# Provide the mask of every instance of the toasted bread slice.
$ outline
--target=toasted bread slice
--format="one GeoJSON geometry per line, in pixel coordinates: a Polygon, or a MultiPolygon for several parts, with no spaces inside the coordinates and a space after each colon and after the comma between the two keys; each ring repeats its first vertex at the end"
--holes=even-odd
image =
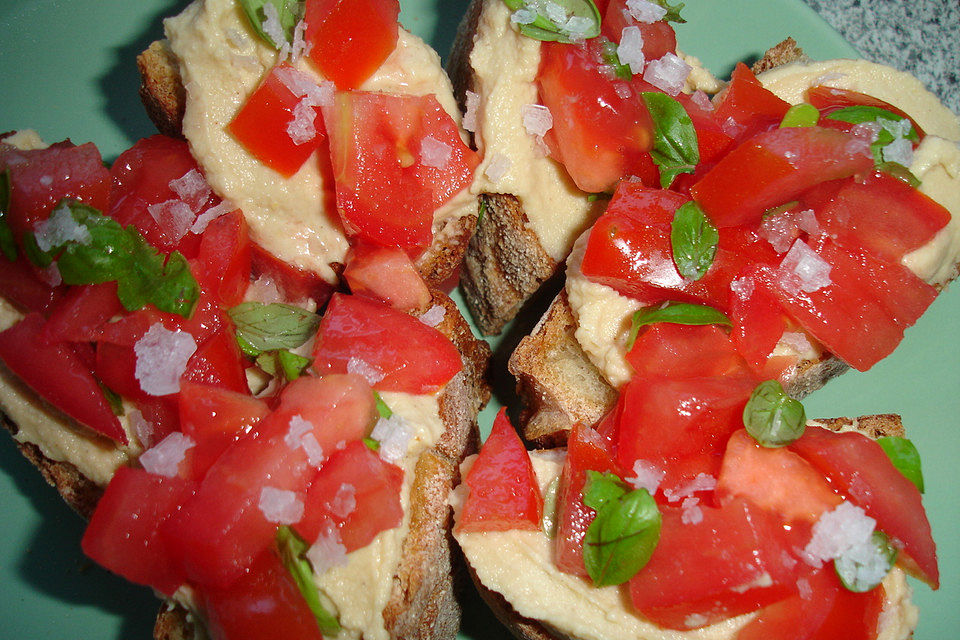
{"type": "MultiPolygon", "coordinates": [[[[459,606],[454,597],[455,576],[448,495],[459,479],[459,461],[478,446],[476,415],[489,399],[489,389],[484,380],[490,350],[486,343],[476,339],[453,301],[443,293],[433,291],[432,304],[444,308],[443,318],[436,328],[449,337],[461,353],[464,368],[446,386],[439,396],[439,411],[445,430],[435,445],[421,454],[416,464],[409,502],[411,506],[409,530],[403,541],[400,564],[393,579],[390,598],[383,612],[385,626],[392,637],[422,640],[453,639],[459,624],[459,606]]],[[[19,448],[74,510],[87,519],[92,513],[104,488],[85,476],[73,464],[48,458],[38,444],[17,441],[19,448]]],[[[153,634],[157,640],[176,640],[194,638],[198,617],[173,602],[162,605],[153,634]]],[[[18,426],[3,412],[3,424],[16,438],[18,426]]],[[[41,406],[45,403],[34,395],[33,402],[41,406]]],[[[34,393],[24,386],[22,393],[34,393]]]]}
{"type": "MultiPolygon", "coordinates": [[[[475,569],[471,565],[470,574],[481,596],[497,617],[518,640],[576,640],[576,636],[571,636],[552,627],[549,621],[522,616],[502,594],[489,588],[482,583],[475,569]]],[[[877,637],[904,639],[912,636],[912,630],[917,624],[917,610],[910,600],[912,591],[906,581],[905,573],[899,568],[894,568],[884,581],[887,594],[881,615],[877,637]]],[[[819,419],[809,423],[834,431],[855,430],[874,439],[883,436],[904,436],[904,430],[900,416],[888,414],[852,418],[819,419]]],[[[608,617],[607,623],[612,626],[622,624],[625,617],[629,616],[626,612],[610,613],[604,608],[604,615],[608,617]]],[[[717,637],[729,636],[736,627],[725,630],[719,629],[717,637]]],[[[534,572],[541,581],[546,573],[538,566],[534,572]]],[[[577,615],[583,615],[583,602],[578,600],[577,615]]],[[[524,556],[536,553],[532,545],[524,551],[524,556]]],[[[535,590],[539,592],[548,587],[539,582],[535,590]]],[[[669,632],[679,638],[686,635],[680,632],[669,632]]],[[[642,640],[647,636],[642,633],[635,638],[642,640]]],[[[692,632],[692,637],[702,637],[698,632],[692,632]]],[[[591,629],[592,637],[597,637],[597,631],[591,629]]],[[[654,637],[661,637],[661,632],[657,632],[654,637]]]]}

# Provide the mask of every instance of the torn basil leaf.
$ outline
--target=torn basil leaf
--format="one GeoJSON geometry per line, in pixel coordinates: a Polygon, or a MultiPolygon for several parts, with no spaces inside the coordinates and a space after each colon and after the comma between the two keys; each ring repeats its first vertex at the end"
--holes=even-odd
{"type": "Polygon", "coordinates": [[[11,179],[9,169],[5,169],[0,175],[0,250],[8,260],[15,261],[17,256],[16,244],[12,230],[9,225],[7,218],[9,211],[11,196],[11,179]]]}
{"type": "Polygon", "coordinates": [[[892,544],[887,535],[880,531],[873,531],[868,544],[856,546],[834,560],[834,566],[836,573],[844,587],[850,591],[860,593],[870,591],[879,585],[896,562],[898,551],[892,544]]]}
{"type": "Polygon", "coordinates": [[[316,584],[313,577],[313,570],[306,556],[309,546],[290,526],[282,525],[277,528],[275,539],[276,548],[281,560],[313,614],[320,630],[325,635],[333,635],[338,633],[341,627],[335,613],[331,613],[323,602],[324,598],[316,584]]]}
{"type": "Polygon", "coordinates": [[[687,279],[695,281],[703,277],[712,265],[715,257],[719,241],[719,232],[695,201],[689,201],[678,208],[671,223],[671,244],[674,263],[681,276],[687,279]]]}
{"type": "Polygon", "coordinates": [[[877,170],[890,175],[906,183],[916,189],[921,185],[921,181],[906,167],[901,164],[894,162],[883,161],[876,164],[877,170]]]}
{"type": "Polygon", "coordinates": [[[680,16],[681,10],[685,7],[685,3],[680,2],[675,4],[671,4],[666,0],[652,0],[657,4],[668,11],[662,19],[667,22],[684,23],[687,21],[680,16]]]}
{"type": "Polygon", "coordinates": [[[924,493],[924,482],[922,472],[920,455],[914,444],[907,438],[891,436],[878,438],[877,442],[888,456],[895,467],[918,488],[919,492],[924,493]]]}
{"type": "Polygon", "coordinates": [[[801,103],[792,106],[788,109],[781,122],[778,128],[799,127],[809,127],[818,124],[820,114],[816,107],[808,103],[801,103]]]}
{"type": "Polygon", "coordinates": [[[641,94],[653,121],[654,129],[654,145],[650,153],[652,158],[659,168],[661,187],[665,189],[672,184],[677,175],[684,173],[692,173],[700,159],[697,135],[691,119],[681,104],[673,98],[665,94],[656,92],[645,92],[641,94]]]}
{"type": "Polygon", "coordinates": [[[629,81],[633,75],[628,64],[621,63],[617,51],[618,49],[617,44],[604,38],[601,50],[603,62],[612,68],[616,77],[622,80],[629,81]]]}
{"type": "Polygon", "coordinates": [[[631,328],[626,347],[628,351],[632,348],[641,327],[650,324],[661,322],[690,325],[704,325],[715,324],[727,326],[732,324],[730,319],[720,311],[712,307],[690,303],[671,302],[659,307],[646,307],[635,312],[631,321],[631,328]]]}
{"type": "Polygon", "coordinates": [[[583,552],[584,564],[595,586],[617,585],[627,581],[646,565],[653,553],[659,540],[662,518],[655,501],[646,489],[629,489],[614,475],[587,471],[588,478],[583,495],[584,503],[598,513],[585,533],[583,552]]]}
{"type": "Polygon", "coordinates": [[[273,36],[266,32],[274,29],[265,29],[264,24],[268,19],[270,9],[265,9],[266,5],[270,5],[275,9],[279,27],[282,31],[284,40],[287,44],[293,40],[293,34],[296,24],[303,18],[304,8],[304,0],[238,0],[252,28],[262,39],[275,48],[280,49],[283,42],[276,42],[273,36]]]}
{"type": "Polygon", "coordinates": [[[502,0],[514,12],[513,21],[522,35],[543,41],[554,41],[564,43],[578,42],[599,36],[601,16],[593,0],[502,0]]]}
{"type": "Polygon", "coordinates": [[[377,411],[381,418],[388,419],[393,416],[393,412],[390,408],[382,398],[382,397],[378,392],[374,391],[375,398],[377,411]]]}
{"type": "Polygon", "coordinates": [[[890,129],[896,127],[907,129],[903,137],[912,142],[919,142],[919,134],[907,118],[880,107],[865,105],[857,105],[838,109],[825,116],[827,118],[855,124],[859,124],[876,122],[882,126],[871,146],[871,151],[875,162],[878,166],[886,163],[882,150],[898,138],[890,129]],[[909,128],[904,124],[909,122],[909,128]]]}
{"type": "Polygon", "coordinates": [[[364,437],[362,440],[365,446],[372,451],[377,452],[379,451],[381,445],[380,441],[373,438],[368,437],[364,437]]]}
{"type": "Polygon", "coordinates": [[[251,301],[242,303],[232,308],[228,312],[236,327],[238,343],[243,347],[261,352],[282,349],[293,349],[302,345],[316,333],[320,320],[319,316],[302,308],[291,305],[278,303],[266,304],[251,301]]]}
{"type": "Polygon", "coordinates": [[[804,432],[806,424],[806,415],[802,403],[786,394],[779,382],[774,379],[759,383],[752,393],[743,411],[743,421],[747,431],[759,445],[769,448],[775,448],[785,446],[800,438],[804,432]]]}

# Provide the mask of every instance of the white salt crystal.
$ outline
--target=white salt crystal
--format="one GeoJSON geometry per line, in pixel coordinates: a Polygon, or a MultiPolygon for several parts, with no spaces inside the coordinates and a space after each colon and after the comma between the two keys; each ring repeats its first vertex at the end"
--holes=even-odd
{"type": "Polygon", "coordinates": [[[359,375],[365,378],[371,387],[384,378],[385,374],[381,371],[360,358],[354,357],[350,357],[347,363],[347,372],[359,375]]]}
{"type": "Polygon", "coordinates": [[[779,341],[780,344],[799,354],[808,354],[815,351],[806,334],[799,332],[784,332],[779,341]]]}
{"type": "Polygon", "coordinates": [[[264,486],[261,491],[258,506],[265,519],[269,522],[287,525],[295,524],[302,519],[304,511],[304,504],[294,491],[280,489],[268,486],[264,486]]]}
{"type": "Polygon", "coordinates": [[[798,239],[792,246],[780,264],[781,284],[785,290],[796,292],[796,288],[809,293],[816,291],[831,284],[830,276],[831,266],[804,242],[798,239]]]}
{"type": "Polygon", "coordinates": [[[259,301],[265,304],[278,303],[285,302],[285,298],[280,292],[275,281],[268,276],[262,274],[249,285],[247,292],[247,299],[259,301]]]}
{"type": "Polygon", "coordinates": [[[190,170],[179,178],[170,181],[168,185],[176,194],[180,200],[184,202],[190,207],[193,212],[199,212],[202,207],[210,196],[212,192],[208,184],[203,176],[196,168],[190,170]]]}
{"type": "Polygon", "coordinates": [[[341,541],[338,531],[332,528],[321,533],[307,552],[306,556],[316,574],[322,574],[335,567],[344,565],[347,561],[346,550],[341,541]]]}
{"type": "Polygon", "coordinates": [[[223,200],[220,203],[209,208],[198,216],[190,228],[190,232],[198,235],[204,232],[208,226],[212,221],[237,209],[237,208],[230,200],[223,200]]]}
{"type": "Polygon", "coordinates": [[[303,418],[298,414],[290,418],[288,431],[284,436],[284,443],[291,449],[296,449],[302,445],[303,437],[307,434],[312,432],[314,428],[313,424],[303,418]]]}
{"type": "Polygon", "coordinates": [[[758,229],[758,235],[770,243],[770,244],[777,253],[783,253],[787,252],[798,235],[797,230],[797,226],[794,220],[787,212],[764,217],[758,229]]]}
{"type": "Polygon", "coordinates": [[[472,91],[467,90],[465,94],[465,112],[463,116],[462,123],[463,128],[468,131],[473,132],[477,131],[478,121],[478,112],[480,104],[480,98],[479,94],[472,91]]]}
{"type": "Polygon", "coordinates": [[[147,421],[139,410],[133,409],[127,413],[128,421],[141,446],[146,450],[152,445],[155,428],[151,422],[147,421]]]}
{"type": "Polygon", "coordinates": [[[307,25],[306,21],[302,19],[296,23],[294,28],[290,57],[291,62],[295,63],[309,53],[313,43],[306,41],[304,36],[307,25]]]}
{"type": "Polygon", "coordinates": [[[319,468],[326,459],[321,445],[313,433],[306,433],[301,440],[301,444],[308,458],[308,462],[312,467],[319,468]]]}
{"type": "Polygon", "coordinates": [[[688,497],[683,500],[681,506],[682,510],[681,515],[681,522],[684,524],[698,524],[703,521],[703,513],[701,508],[699,505],[699,499],[695,497],[688,497]]]}
{"type": "Polygon", "coordinates": [[[561,25],[565,23],[567,19],[567,12],[562,6],[554,2],[548,1],[543,7],[544,13],[549,20],[558,25],[561,25]]]}
{"type": "Polygon", "coordinates": [[[652,495],[656,493],[660,484],[665,476],[665,471],[660,469],[648,461],[637,459],[633,465],[633,469],[634,477],[624,479],[630,484],[637,489],[644,488],[652,495]]]}
{"type": "Polygon", "coordinates": [[[705,473],[700,473],[686,484],[675,490],[668,489],[663,492],[665,497],[671,502],[676,502],[699,491],[711,491],[715,489],[717,482],[716,478],[705,473]]]}
{"type": "Polygon", "coordinates": [[[407,453],[409,443],[413,436],[413,432],[403,417],[395,413],[390,418],[379,418],[370,436],[380,443],[379,453],[381,458],[392,463],[399,463],[407,453]]]}
{"type": "Polygon", "coordinates": [[[684,62],[679,56],[668,52],[661,58],[650,62],[647,66],[643,76],[645,81],[660,89],[669,95],[674,96],[680,93],[693,67],[684,62]]]}
{"type": "Polygon", "coordinates": [[[434,305],[424,313],[419,316],[419,320],[425,324],[432,327],[436,327],[444,320],[446,311],[442,306],[434,305]]]}
{"type": "Polygon", "coordinates": [[[531,24],[537,19],[537,12],[533,10],[525,8],[521,8],[512,13],[511,18],[511,22],[522,25],[531,24]]]}
{"type": "Polygon", "coordinates": [[[185,457],[186,451],[195,446],[195,442],[189,437],[180,432],[172,432],[156,445],[142,453],[139,459],[140,464],[147,472],[167,477],[175,477],[178,473],[180,464],[185,457]]]}
{"type": "Polygon", "coordinates": [[[156,221],[165,237],[172,243],[179,242],[190,229],[196,218],[196,212],[185,202],[176,198],[159,203],[148,205],[148,212],[156,221]]]}
{"type": "Polygon", "coordinates": [[[906,167],[912,165],[914,152],[912,143],[908,140],[904,138],[899,138],[881,148],[882,159],[887,162],[894,162],[906,167]]]}
{"type": "Polygon", "coordinates": [[[62,284],[62,276],[59,270],[59,268],[56,262],[52,262],[49,266],[40,270],[39,274],[41,279],[47,284],[53,288],[62,284]]]}
{"type": "Polygon", "coordinates": [[[512,165],[510,159],[500,152],[494,154],[483,173],[493,182],[497,182],[508,173],[512,165]]]}
{"type": "Polygon", "coordinates": [[[265,2],[262,6],[265,18],[261,24],[263,30],[278,48],[284,44],[287,44],[285,34],[281,24],[278,11],[276,6],[270,2],[265,2]]]}
{"type": "Polygon", "coordinates": [[[286,129],[286,133],[294,144],[298,146],[314,140],[317,134],[315,124],[315,120],[317,116],[315,109],[304,99],[298,102],[295,106],[292,113],[292,118],[288,123],[286,129]]]}
{"type": "Polygon", "coordinates": [[[590,18],[573,15],[571,15],[561,27],[561,31],[566,34],[569,39],[575,42],[579,42],[584,40],[593,27],[594,23],[590,18]]]}
{"type": "Polygon", "coordinates": [[[524,127],[528,134],[542,137],[553,127],[553,118],[549,109],[545,106],[537,104],[526,104],[522,106],[522,118],[524,127]]]}
{"type": "Polygon", "coordinates": [[[637,74],[643,71],[645,60],[643,52],[643,38],[641,33],[639,27],[631,25],[626,27],[622,30],[620,42],[617,48],[617,55],[621,63],[629,66],[632,74],[637,74]]]}
{"type": "Polygon", "coordinates": [[[714,108],[709,96],[703,90],[697,89],[691,96],[691,102],[693,103],[703,110],[708,112],[713,111],[714,108]]]}
{"type": "Polygon", "coordinates": [[[613,85],[615,93],[621,98],[625,100],[631,98],[633,94],[632,90],[628,84],[624,82],[614,82],[613,85]]]}
{"type": "Polygon", "coordinates": [[[452,154],[452,147],[449,145],[431,136],[426,136],[421,143],[420,154],[423,165],[438,168],[444,168],[448,163],[452,154]]]}
{"type": "Polygon", "coordinates": [[[330,501],[329,506],[330,512],[334,515],[340,518],[347,518],[356,508],[356,488],[350,484],[344,483],[338,488],[337,492],[330,501]]]}
{"type": "Polygon", "coordinates": [[[663,19],[667,12],[665,8],[656,3],[645,0],[627,0],[626,7],[630,15],[639,22],[644,23],[652,23],[663,19]]]}
{"type": "Polygon", "coordinates": [[[752,295],[754,288],[754,281],[746,276],[732,280],[730,286],[731,290],[736,296],[742,300],[746,300],[752,295]]]}
{"type": "Polygon", "coordinates": [[[834,509],[823,513],[814,525],[812,538],[804,549],[804,560],[814,566],[820,566],[820,563],[837,558],[856,546],[868,543],[877,522],[867,515],[863,509],[845,501],[834,509]]]}
{"type": "Polygon", "coordinates": [[[73,216],[69,206],[65,203],[55,208],[48,219],[37,222],[34,227],[37,244],[42,251],[48,251],[54,247],[60,246],[68,242],[76,242],[82,245],[87,245],[92,241],[92,237],[87,227],[78,223],[73,216]]]}
{"type": "Polygon", "coordinates": [[[141,339],[135,343],[134,348],[136,357],[135,376],[144,392],[154,396],[162,396],[178,392],[180,388],[180,378],[186,369],[188,361],[197,348],[196,342],[191,334],[181,331],[169,331],[159,322],[151,326],[141,339]]]}
{"type": "Polygon", "coordinates": [[[687,616],[684,621],[685,626],[689,629],[705,626],[710,620],[704,615],[695,613],[687,616]]]}
{"type": "Polygon", "coordinates": [[[305,104],[316,107],[329,106],[333,105],[334,91],[334,84],[329,81],[316,82],[313,78],[291,66],[282,65],[275,68],[274,72],[287,89],[296,97],[302,99],[305,104]]]}

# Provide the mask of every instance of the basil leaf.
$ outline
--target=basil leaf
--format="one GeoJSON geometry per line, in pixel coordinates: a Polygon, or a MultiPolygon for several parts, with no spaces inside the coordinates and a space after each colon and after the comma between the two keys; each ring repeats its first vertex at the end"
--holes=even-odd
{"type": "MultiPolygon", "coordinates": [[[[854,124],[859,124],[878,121],[879,120],[887,120],[896,122],[907,120],[907,118],[880,107],[864,105],[856,105],[835,110],[824,117],[854,124]]],[[[919,141],[919,135],[912,123],[910,129],[905,137],[914,142],[919,141]]]]}
{"type": "Polygon", "coordinates": [[[76,201],[64,201],[56,206],[67,206],[74,220],[90,232],[90,241],[86,243],[71,240],[42,252],[33,233],[24,236],[24,250],[29,259],[41,267],[49,266],[56,256],[59,271],[65,284],[74,285],[94,284],[112,281],[118,282],[118,299],[126,310],[134,311],[150,303],[162,311],[189,317],[200,294],[199,286],[190,271],[188,262],[177,250],[165,257],[146,241],[137,229],[131,225],[125,228],[113,219],[103,215],[92,207],[76,201]]]}
{"type": "Polygon", "coordinates": [[[910,440],[900,437],[891,436],[877,438],[878,443],[890,459],[894,466],[908,479],[916,485],[921,494],[925,491],[919,452],[910,440]]]}
{"type": "Polygon", "coordinates": [[[371,451],[378,452],[381,446],[380,441],[369,437],[364,437],[362,440],[363,442],[371,451]]]}
{"type": "Polygon", "coordinates": [[[479,200],[478,212],[476,225],[479,226],[483,218],[487,208],[487,199],[483,197],[480,197],[479,200]]]}
{"type": "Polygon", "coordinates": [[[690,325],[703,325],[716,324],[728,326],[732,324],[731,320],[723,313],[709,306],[689,303],[672,302],[660,307],[649,307],[641,309],[635,312],[631,321],[631,329],[627,342],[627,350],[631,349],[642,326],[659,322],[690,325]]]}
{"type": "Polygon", "coordinates": [[[559,482],[559,476],[553,479],[548,485],[543,496],[544,501],[543,508],[543,513],[541,521],[541,528],[544,534],[549,538],[555,538],[556,534],[557,521],[559,482]]]}
{"type": "Polygon", "coordinates": [[[790,107],[784,116],[778,128],[799,127],[809,127],[818,124],[820,114],[816,107],[808,103],[800,103],[790,107]]]}
{"type": "Polygon", "coordinates": [[[603,62],[613,68],[615,77],[627,81],[631,80],[633,75],[630,69],[629,65],[623,64],[620,60],[617,51],[617,44],[605,38],[604,37],[601,49],[601,54],[603,62]]]}
{"type": "Polygon", "coordinates": [[[665,189],[669,187],[677,176],[682,173],[692,173],[700,159],[696,132],[690,117],[679,102],[666,94],[655,92],[645,92],[641,94],[653,121],[654,127],[654,145],[649,154],[660,169],[661,185],[665,189]]]}
{"type": "Polygon", "coordinates": [[[593,38],[599,35],[601,18],[599,11],[592,0],[502,0],[514,12],[528,12],[534,16],[530,23],[516,23],[520,34],[542,41],[552,41],[567,43],[593,38]]]}
{"type": "Polygon", "coordinates": [[[695,281],[700,279],[711,268],[718,246],[719,234],[717,229],[703,211],[693,200],[678,207],[671,224],[671,243],[674,264],[682,277],[695,281]]]}
{"type": "Polygon", "coordinates": [[[98,380],[97,383],[107,400],[113,414],[117,416],[121,416],[125,415],[125,411],[122,400],[122,397],[117,393],[108,387],[101,381],[98,380]]]}
{"type": "Polygon", "coordinates": [[[885,162],[876,163],[877,170],[888,174],[906,183],[916,189],[921,185],[921,181],[906,167],[901,164],[894,162],[885,162]]]}
{"type": "Polygon", "coordinates": [[[16,244],[12,230],[9,225],[7,218],[9,211],[11,196],[11,179],[9,169],[5,169],[0,175],[0,250],[8,260],[15,261],[17,256],[16,244]]]}
{"type": "Polygon", "coordinates": [[[238,341],[242,339],[255,349],[262,351],[271,351],[279,349],[292,349],[302,345],[315,334],[320,321],[319,316],[311,312],[296,306],[278,303],[266,304],[255,302],[245,302],[231,308],[228,312],[236,327],[238,341]]]}
{"type": "Polygon", "coordinates": [[[377,391],[374,391],[375,398],[377,411],[381,418],[388,419],[392,417],[393,413],[389,406],[385,402],[377,391]]]}
{"type": "Polygon", "coordinates": [[[256,359],[263,352],[252,345],[240,336],[236,336],[237,343],[242,353],[248,357],[256,359]]]}
{"type": "Polygon", "coordinates": [[[255,357],[255,364],[264,372],[270,376],[276,376],[278,371],[277,352],[273,351],[261,352],[255,357]]]}
{"type": "Polygon", "coordinates": [[[283,43],[274,41],[272,37],[264,30],[263,24],[266,19],[265,5],[270,4],[276,9],[280,25],[286,42],[292,42],[294,28],[303,16],[304,8],[304,0],[238,0],[251,26],[262,39],[275,48],[280,49],[283,43]]]}
{"type": "Polygon", "coordinates": [[[277,361],[287,381],[292,381],[298,378],[311,363],[311,359],[291,352],[285,349],[281,349],[276,352],[277,361]]]}
{"type": "Polygon", "coordinates": [[[686,20],[680,16],[680,12],[685,6],[685,4],[681,2],[675,4],[671,4],[666,0],[652,0],[658,5],[667,10],[667,12],[663,19],[663,21],[681,23],[686,23],[686,20]]]}
{"type": "Polygon", "coordinates": [[[891,543],[887,535],[880,531],[874,531],[866,548],[856,548],[834,560],[834,566],[836,573],[844,587],[850,591],[860,593],[872,590],[882,582],[882,580],[894,565],[899,552],[891,543]]]}
{"type": "Polygon", "coordinates": [[[763,212],[762,217],[764,219],[788,212],[799,205],[799,201],[795,200],[769,209],[763,212]]]}
{"type": "Polygon", "coordinates": [[[802,436],[806,425],[806,417],[803,405],[786,394],[777,380],[767,380],[759,384],[754,390],[743,411],[743,421],[747,431],[758,443],[765,447],[772,448],[786,446],[802,436]]]}
{"type": "Polygon", "coordinates": [[[585,568],[596,586],[616,585],[625,582],[635,575],[649,560],[659,540],[662,518],[655,502],[646,489],[626,490],[615,476],[597,474],[590,476],[584,495],[585,504],[599,505],[596,517],[587,529],[584,540],[583,555],[585,568]]]}
{"type": "MultiPolygon", "coordinates": [[[[281,560],[313,614],[321,632],[326,635],[333,635],[338,633],[341,627],[335,613],[331,613],[324,604],[324,599],[314,580],[313,570],[305,555],[310,546],[289,526],[281,525],[276,531],[275,542],[278,554],[281,560]]],[[[328,606],[333,609],[332,603],[328,602],[328,606]]]]}

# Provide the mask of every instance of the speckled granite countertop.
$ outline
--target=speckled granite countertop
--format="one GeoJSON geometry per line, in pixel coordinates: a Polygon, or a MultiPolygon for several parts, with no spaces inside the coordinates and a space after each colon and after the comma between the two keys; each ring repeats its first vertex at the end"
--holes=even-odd
{"type": "Polygon", "coordinates": [[[914,74],[949,107],[960,115],[960,2],[956,0],[804,0],[830,24],[867,59],[884,63],[914,74]]]}

